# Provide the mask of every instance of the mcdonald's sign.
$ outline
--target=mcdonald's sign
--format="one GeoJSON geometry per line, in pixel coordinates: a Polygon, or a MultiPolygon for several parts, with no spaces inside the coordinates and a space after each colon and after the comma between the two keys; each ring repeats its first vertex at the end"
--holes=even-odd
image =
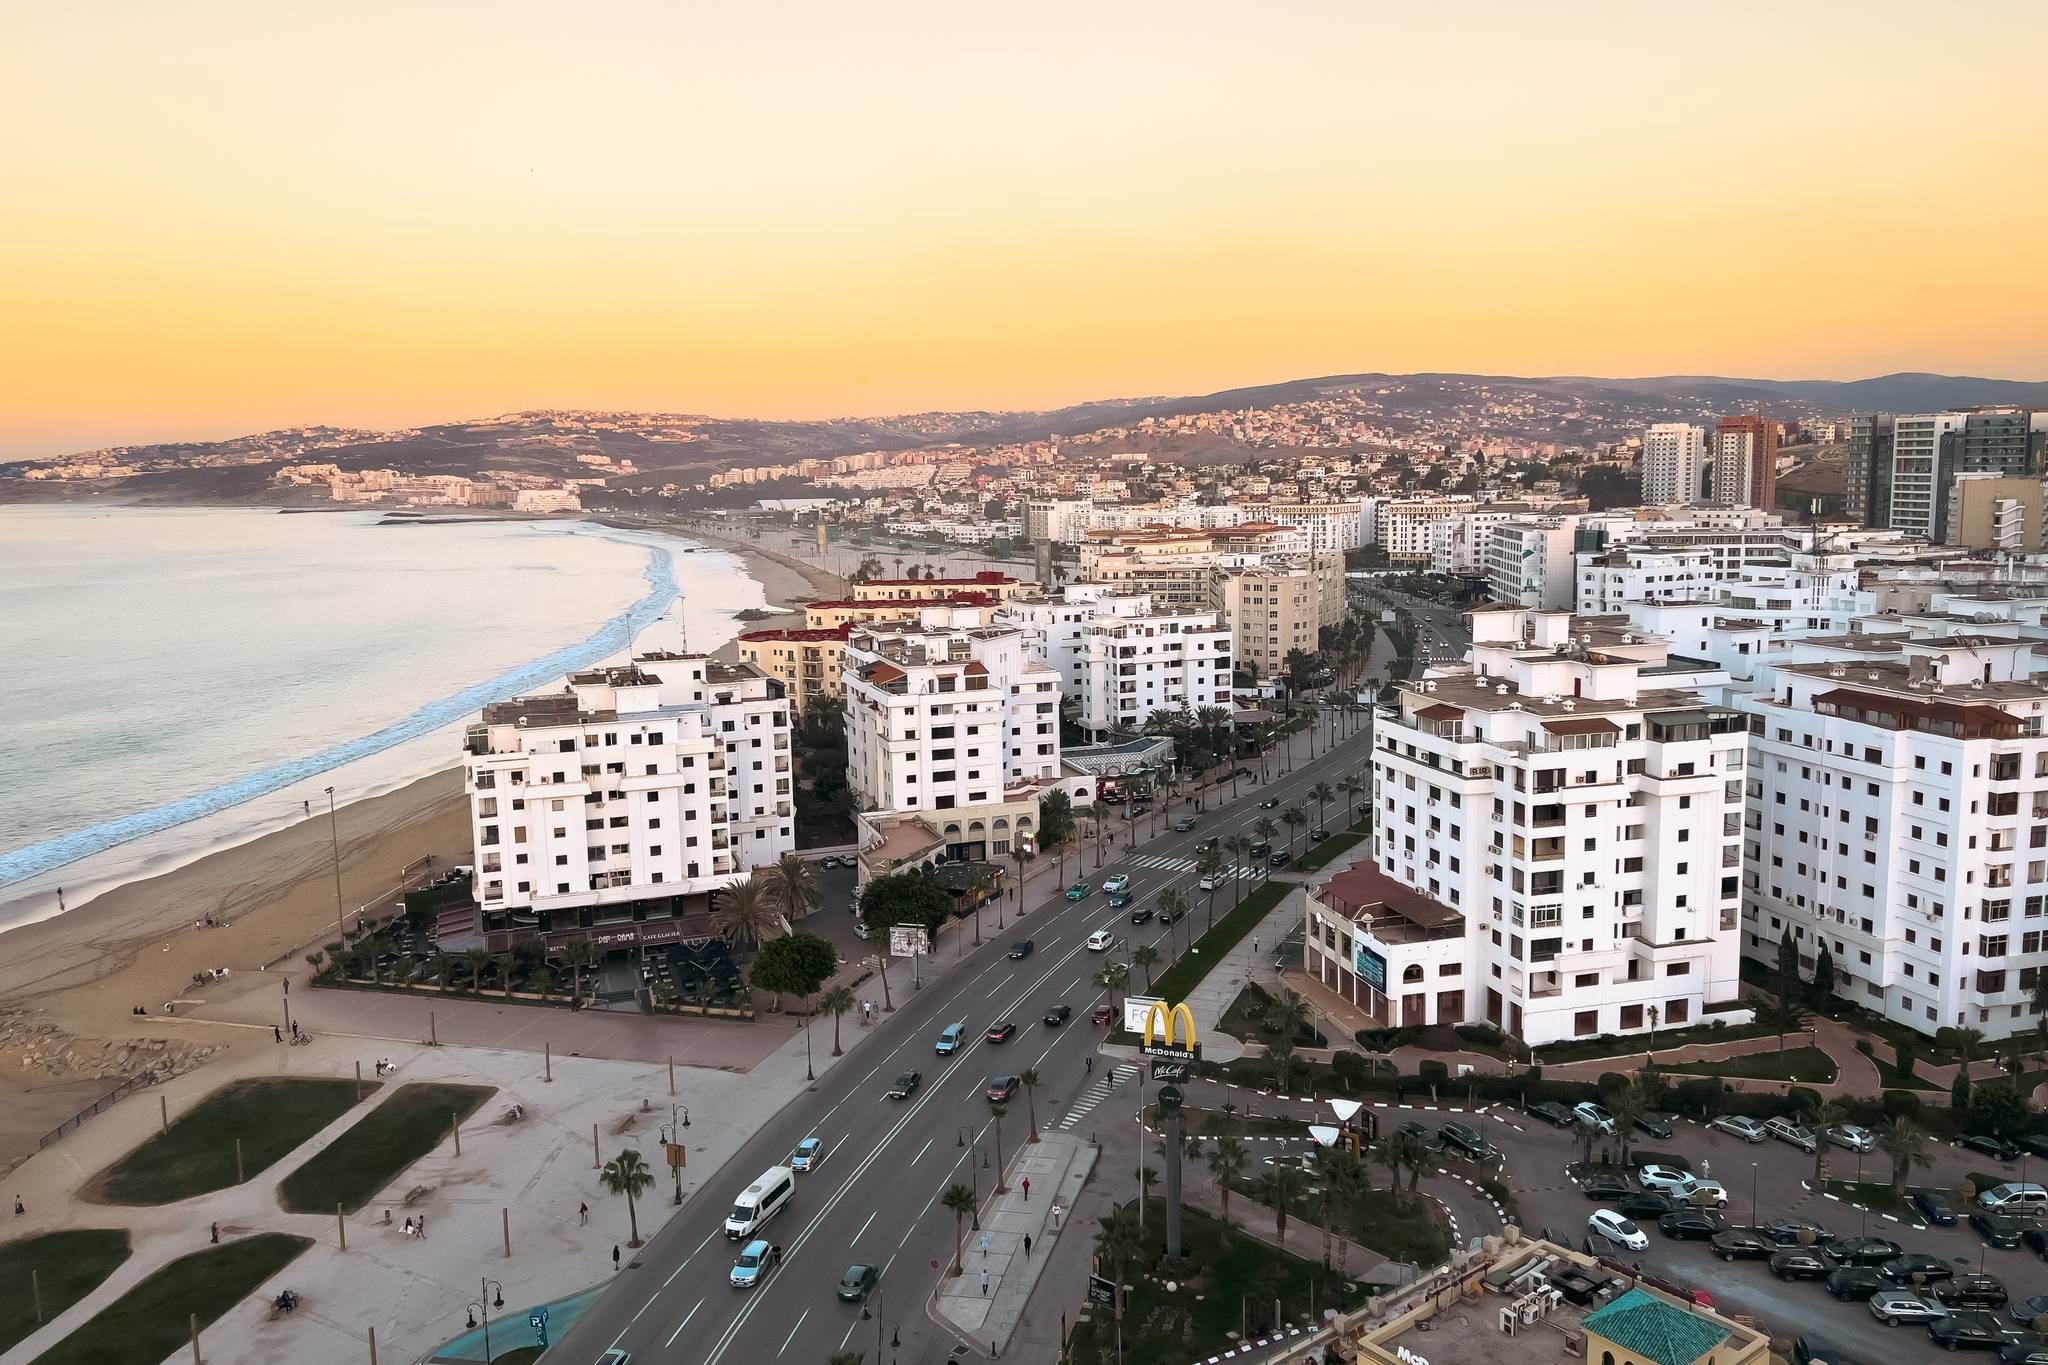
{"type": "Polygon", "coordinates": [[[1155,1001],[1147,1008],[1143,1022],[1141,1051],[1144,1055],[1191,1062],[1199,1059],[1200,1053],[1191,1012],[1185,1002],[1169,1006],[1163,1001],[1155,1001]],[[1161,1041],[1155,1041],[1155,1032],[1164,1036],[1161,1041]]]}

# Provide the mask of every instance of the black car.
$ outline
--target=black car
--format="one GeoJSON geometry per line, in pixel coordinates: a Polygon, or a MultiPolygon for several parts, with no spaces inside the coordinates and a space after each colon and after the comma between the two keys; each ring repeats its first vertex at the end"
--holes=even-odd
{"type": "Polygon", "coordinates": [[[1311,830],[1308,837],[1314,843],[1319,843],[1325,841],[1329,838],[1329,833],[1325,828],[1318,826],[1311,830]]]}
{"type": "Polygon", "coordinates": [[[1130,914],[1130,922],[1134,925],[1141,925],[1149,922],[1153,919],[1155,911],[1152,907],[1141,906],[1132,910],[1130,914]]]}
{"type": "Polygon", "coordinates": [[[1800,1247],[1777,1250],[1768,1260],[1769,1269],[1780,1279],[1823,1279],[1834,1273],[1838,1274],[1824,1256],[1809,1248],[1800,1247]]]}
{"type": "Polygon", "coordinates": [[[1258,803],[1258,809],[1274,809],[1278,807],[1280,803],[1277,798],[1269,798],[1258,803]]]}
{"type": "Polygon", "coordinates": [[[2048,1365],[2048,1342],[2030,1338],[2024,1338],[2014,1341],[2010,1341],[2000,1347],[1999,1356],[2000,1365],[2048,1365]]]}
{"type": "Polygon", "coordinates": [[[2007,1215],[1985,1212],[1979,1212],[1970,1215],[1969,1224],[1988,1246],[2001,1249],[2018,1247],[2022,1240],[2022,1227],[2007,1215]]]}
{"type": "Polygon", "coordinates": [[[2021,1241],[2023,1246],[2042,1260],[2048,1260],[2048,1231],[2036,1228],[2029,1228],[2022,1233],[2021,1241]]]}
{"type": "Polygon", "coordinates": [[[1569,1128],[1575,1123],[1574,1113],[1567,1107],[1556,1102],[1539,1102],[1528,1106],[1525,1111],[1529,1116],[1559,1128],[1569,1128]]]}
{"type": "Polygon", "coordinates": [[[1636,1220],[1653,1221],[1674,1210],[1678,1207],[1669,1196],[1659,1191],[1642,1190],[1631,1193],[1617,1201],[1615,1208],[1624,1216],[1636,1220]]]}
{"type": "Polygon", "coordinates": [[[2026,1134],[2017,1140],[2017,1145],[2028,1154],[2037,1157],[2048,1157],[2048,1134],[2026,1134]]]}
{"type": "Polygon", "coordinates": [[[859,1303],[865,1302],[875,1285],[879,1273],[874,1266],[856,1263],[847,1269],[837,1289],[837,1296],[842,1302],[859,1303]]]}
{"type": "Polygon", "coordinates": [[[1186,917],[1189,912],[1183,908],[1169,908],[1160,911],[1158,917],[1160,924],[1169,926],[1176,923],[1181,919],[1186,917]]]}
{"type": "Polygon", "coordinates": [[[2028,1326],[2048,1315],[2048,1294],[2040,1294],[2011,1303],[2008,1308],[2008,1315],[2017,1325],[2028,1326]]]}
{"type": "Polygon", "coordinates": [[[1795,1365],[1863,1365],[1864,1358],[1844,1352],[1834,1344],[1812,1334],[1803,1334],[1794,1341],[1791,1358],[1795,1365]]]}
{"type": "Polygon", "coordinates": [[[1957,1145],[1961,1148],[1989,1156],[2000,1162],[2011,1162],[2018,1159],[2019,1149],[2012,1143],[1994,1134],[1972,1134],[1961,1138],[1957,1145]]]}
{"type": "Polygon", "coordinates": [[[1191,816],[1181,816],[1174,821],[1173,830],[1178,833],[1191,832],[1196,826],[1196,819],[1191,816]]]}
{"type": "Polygon", "coordinates": [[[1632,1186],[1624,1179],[1612,1175],[1597,1174],[1586,1177],[1581,1183],[1581,1191],[1587,1198],[1604,1203],[1618,1200],[1632,1192],[1632,1186]]]}
{"type": "Polygon", "coordinates": [[[1027,939],[1018,941],[1011,946],[1007,955],[1011,960],[1020,960],[1030,955],[1035,947],[1032,940],[1027,939]]]}
{"type": "Polygon", "coordinates": [[[1840,1300],[1867,1303],[1871,1296],[1891,1286],[1874,1268],[1857,1266],[1834,1269],[1825,1279],[1824,1286],[1830,1295],[1840,1300]]]}
{"type": "Polygon", "coordinates": [[[1837,1265],[1877,1267],[1901,1254],[1903,1249],[1895,1242],[1875,1237],[1836,1238],[1825,1244],[1822,1249],[1837,1265]]]}
{"type": "Polygon", "coordinates": [[[1419,1121],[1407,1121],[1400,1124],[1395,1131],[1415,1138],[1425,1146],[1433,1150],[1440,1148],[1442,1144],[1437,1134],[1419,1121]]]}
{"type": "Polygon", "coordinates": [[[1664,1140],[1670,1139],[1674,1132],[1673,1122],[1670,1116],[1653,1113],[1647,1113],[1634,1120],[1633,1128],[1653,1138],[1664,1140]]]}
{"type": "Polygon", "coordinates": [[[1998,1350],[2017,1339],[2019,1332],[1993,1314],[1979,1310],[1953,1313],[1929,1323],[1927,1327],[1930,1339],[1947,1350],[1965,1349],[1998,1350]]]}
{"type": "Polygon", "coordinates": [[[1043,1017],[1044,1024],[1051,1027],[1057,1027],[1065,1024],[1072,1017],[1072,1007],[1062,1004],[1058,1004],[1048,1008],[1043,1017]]]}
{"type": "Polygon", "coordinates": [[[1660,1216],[1657,1226],[1665,1235],[1677,1239],[1702,1240],[1709,1239],[1727,1228],[1726,1220],[1718,1214],[1704,1210],[1680,1210],[1660,1216]]]}
{"type": "Polygon", "coordinates": [[[888,1094],[890,1098],[900,1100],[908,1098],[921,1084],[921,1072],[917,1070],[906,1070],[897,1076],[888,1094]]]}
{"type": "Polygon", "coordinates": [[[1919,1253],[1905,1253],[1881,1263],[1878,1269],[1892,1285],[1901,1287],[1936,1284],[1950,1279],[1954,1273],[1953,1265],[1941,1258],[1919,1253]]]}
{"type": "Polygon", "coordinates": [[[1774,1220],[1757,1230],[1779,1246],[1818,1246],[1831,1240],[1831,1234],[1825,1227],[1805,1218],[1795,1217],[1784,1217],[1774,1220]]]}
{"type": "Polygon", "coordinates": [[[2010,1295],[2001,1280],[1989,1274],[1972,1272],[1956,1276],[1936,1290],[1936,1295],[1942,1304],[1953,1309],[1998,1309],[2006,1307],[2010,1295]]]}
{"type": "Polygon", "coordinates": [[[1710,1237],[1710,1246],[1715,1254],[1725,1261],[1740,1259],[1766,1259],[1777,1251],[1776,1244],[1752,1230],[1736,1228],[1729,1228],[1710,1237]]]}
{"type": "Polygon", "coordinates": [[[1910,1202],[1932,1226],[1954,1226],[1958,1220],[1956,1210],[1946,1194],[1937,1189],[1917,1189],[1910,1195],[1910,1202]]]}
{"type": "Polygon", "coordinates": [[[999,1045],[1007,1042],[1018,1033],[1017,1025],[1012,1021],[1001,1021],[989,1027],[985,1032],[985,1042],[992,1045],[999,1045]]]}
{"type": "Polygon", "coordinates": [[[1477,1129],[1461,1123],[1447,1122],[1439,1126],[1438,1137],[1443,1146],[1456,1149],[1469,1159],[1478,1160],[1490,1159],[1494,1155],[1494,1151],[1477,1129]]]}
{"type": "Polygon", "coordinates": [[[1269,855],[1268,862],[1271,867],[1280,868],[1287,866],[1291,861],[1291,853],[1285,849],[1279,849],[1269,855]]]}

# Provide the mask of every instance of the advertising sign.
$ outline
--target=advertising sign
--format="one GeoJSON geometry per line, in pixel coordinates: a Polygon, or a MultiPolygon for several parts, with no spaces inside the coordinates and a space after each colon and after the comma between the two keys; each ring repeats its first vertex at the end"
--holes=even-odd
{"type": "Polygon", "coordinates": [[[1168,1007],[1163,1001],[1154,1001],[1146,1010],[1140,1035],[1140,1050],[1143,1055],[1189,1062],[1197,1061],[1200,1057],[1191,1011],[1184,1001],[1168,1007]]]}
{"type": "Polygon", "coordinates": [[[1358,977],[1376,990],[1384,993],[1386,989],[1386,962],[1381,955],[1364,946],[1361,940],[1355,947],[1354,972],[1358,977]]]}
{"type": "Polygon", "coordinates": [[[890,955],[900,957],[920,957],[929,954],[929,933],[922,925],[897,925],[890,928],[890,955]]]}
{"type": "Polygon", "coordinates": [[[1162,1003],[1158,997],[1128,995],[1124,998],[1122,1028],[1129,1033],[1142,1033],[1147,1013],[1152,1006],[1162,1003]]]}

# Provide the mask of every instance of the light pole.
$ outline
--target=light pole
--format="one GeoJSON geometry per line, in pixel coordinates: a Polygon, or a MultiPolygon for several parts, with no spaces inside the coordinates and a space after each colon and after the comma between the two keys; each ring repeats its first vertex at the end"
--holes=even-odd
{"type": "MultiPolygon", "coordinates": [[[[671,1145],[680,1143],[679,1130],[672,1124],[658,1129],[658,1139],[663,1145],[665,1152],[671,1145]]],[[[681,1177],[681,1166],[671,1159],[670,1164],[674,1174],[674,1204],[679,1207],[682,1202],[681,1177]]]]}
{"type": "Polygon", "coordinates": [[[338,844],[338,829],[335,800],[335,787],[329,786],[324,789],[330,805],[330,840],[335,887],[338,936],[345,942],[346,938],[338,844]]]}
{"type": "Polygon", "coordinates": [[[888,1345],[892,1350],[900,1348],[900,1321],[885,1318],[878,1311],[871,1314],[868,1308],[862,1307],[862,1319],[874,1316],[877,1326],[877,1342],[876,1365],[880,1365],[882,1359],[884,1330],[888,1332],[889,1339],[888,1345]]]}
{"type": "Polygon", "coordinates": [[[974,1207],[971,1211],[972,1230],[980,1231],[978,1208],[978,1179],[976,1158],[980,1157],[982,1165],[986,1167],[986,1156],[982,1153],[978,1140],[972,1138],[972,1129],[966,1126],[956,1128],[956,1147],[971,1150],[965,1159],[970,1175],[970,1188],[974,1196],[974,1207]]]}
{"type": "Polygon", "coordinates": [[[1757,1227],[1757,1198],[1758,1162],[1752,1160],[1751,1164],[1752,1176],[1752,1215],[1751,1228],[1757,1227]]]}
{"type": "Polygon", "coordinates": [[[481,1316],[485,1365],[489,1362],[492,1355],[489,1336],[489,1311],[492,1306],[503,1309],[502,1284],[486,1278],[481,1281],[480,1302],[468,1303],[469,1315],[468,1326],[474,1330],[479,1324],[478,1320],[481,1316]]]}

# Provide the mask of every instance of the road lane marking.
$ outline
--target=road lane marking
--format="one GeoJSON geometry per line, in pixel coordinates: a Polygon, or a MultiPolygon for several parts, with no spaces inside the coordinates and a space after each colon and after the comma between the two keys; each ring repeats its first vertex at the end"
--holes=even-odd
{"type": "Polygon", "coordinates": [[[638,1321],[647,1309],[653,1305],[660,1295],[660,1291],[658,1289],[641,1308],[633,1316],[629,1321],[629,1326],[633,1323],[638,1321]]]}
{"type": "Polygon", "coordinates": [[[865,1234],[879,1212],[879,1208],[871,1213],[860,1229],[852,1240],[856,1245],[865,1234]]]}
{"type": "Polygon", "coordinates": [[[935,1142],[935,1138],[927,1141],[925,1145],[913,1159],[911,1164],[915,1164],[919,1160],[927,1153],[935,1142]]]}
{"type": "Polygon", "coordinates": [[[806,1319],[808,1315],[808,1307],[800,1315],[785,1341],[777,1354],[779,1356],[785,1353],[806,1319]]]}
{"type": "Polygon", "coordinates": [[[701,1299],[692,1307],[664,1344],[664,1349],[672,1347],[677,1338],[707,1300],[701,1299]]]}

